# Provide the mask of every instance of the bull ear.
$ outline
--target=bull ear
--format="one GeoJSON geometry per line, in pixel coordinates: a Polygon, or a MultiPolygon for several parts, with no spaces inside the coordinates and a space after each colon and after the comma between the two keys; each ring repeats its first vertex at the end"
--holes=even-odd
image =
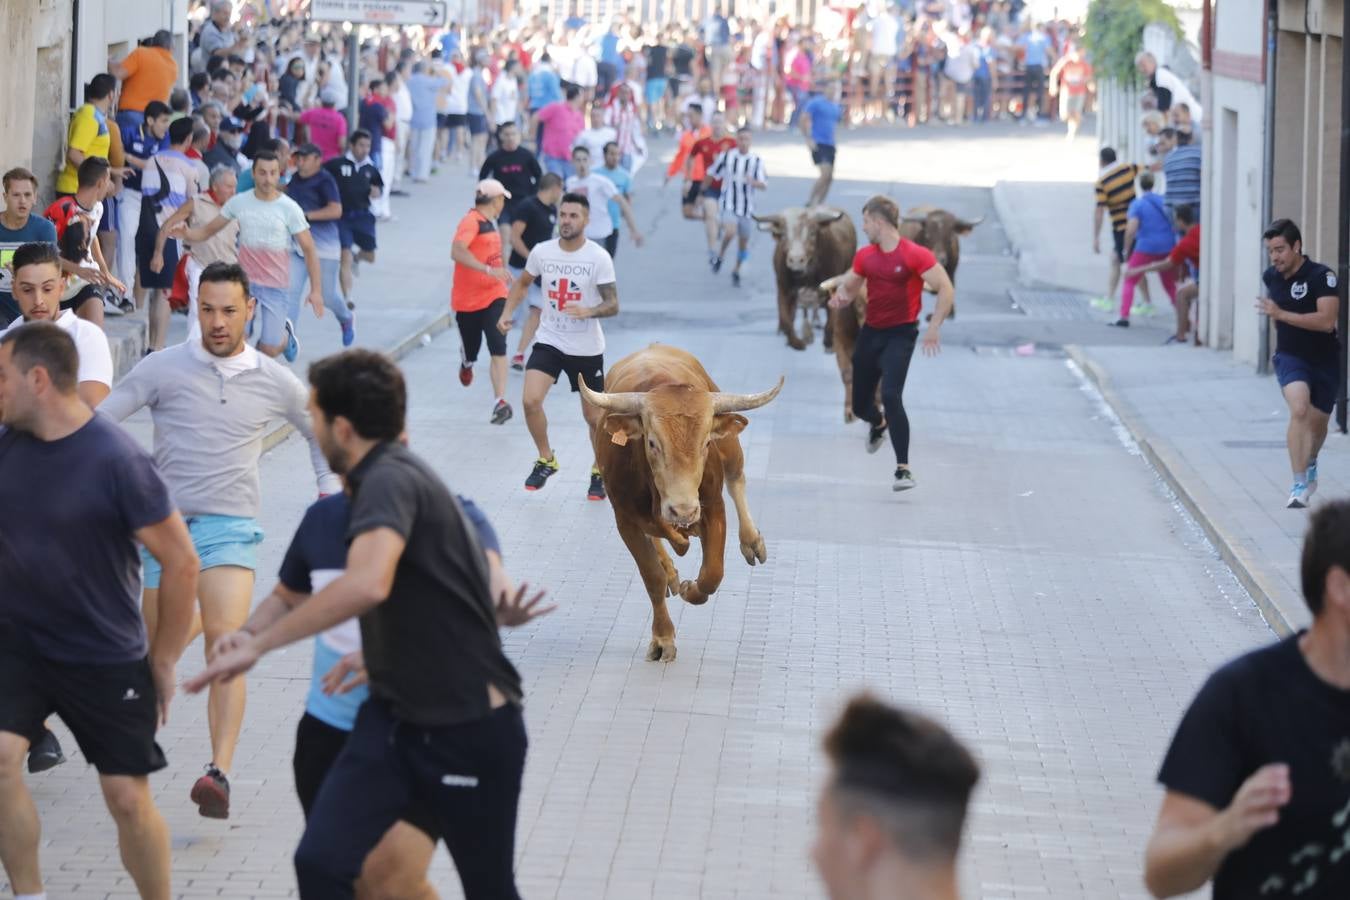
{"type": "Polygon", "coordinates": [[[602,421],[600,427],[608,434],[611,441],[620,446],[626,445],[627,441],[640,439],[643,434],[642,424],[640,415],[608,413],[602,421]]]}
{"type": "Polygon", "coordinates": [[[984,221],[984,216],[977,219],[971,220],[956,219],[954,223],[954,230],[956,234],[961,235],[969,234],[973,229],[984,221]]]}
{"type": "Polygon", "coordinates": [[[749,424],[749,420],[744,416],[733,413],[719,414],[714,417],[713,427],[709,437],[713,440],[717,440],[738,435],[749,424]]]}

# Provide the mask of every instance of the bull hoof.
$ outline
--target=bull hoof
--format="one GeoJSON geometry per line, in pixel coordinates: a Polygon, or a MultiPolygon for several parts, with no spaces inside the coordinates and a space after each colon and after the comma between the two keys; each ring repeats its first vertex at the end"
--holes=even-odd
{"type": "Polygon", "coordinates": [[[748,564],[753,566],[759,563],[765,563],[767,560],[767,546],[761,533],[757,536],[753,542],[742,542],[740,546],[741,551],[748,564]]]}
{"type": "Polygon", "coordinates": [[[695,581],[687,580],[681,583],[679,589],[679,594],[684,601],[692,605],[703,605],[708,601],[709,595],[701,591],[695,581]]]}
{"type": "Polygon", "coordinates": [[[805,350],[806,344],[801,339],[794,336],[789,336],[787,343],[792,349],[800,351],[805,350]]]}
{"type": "Polygon", "coordinates": [[[651,641],[646,657],[648,661],[672,662],[676,659],[677,653],[673,638],[664,640],[655,638],[651,641]]]}

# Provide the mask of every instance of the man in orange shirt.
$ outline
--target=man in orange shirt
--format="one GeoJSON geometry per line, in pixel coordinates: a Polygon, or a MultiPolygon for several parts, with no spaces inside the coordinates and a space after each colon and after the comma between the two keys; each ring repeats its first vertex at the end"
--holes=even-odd
{"type": "Polygon", "coordinates": [[[141,126],[146,105],[155,100],[167,104],[178,77],[178,66],[172,55],[172,36],[168,30],[160,30],[120,61],[110,62],[109,71],[122,82],[121,92],[116,121],[121,130],[133,132],[141,126]]]}
{"type": "Polygon", "coordinates": [[[1095,91],[1092,66],[1084,60],[1080,49],[1074,44],[1066,56],[1059,60],[1051,70],[1049,78],[1049,92],[1052,97],[1058,95],[1060,118],[1068,123],[1067,140],[1073,140],[1081,124],[1089,93],[1095,91]]]}
{"type": "MultiPolygon", "coordinates": [[[[711,136],[711,130],[704,122],[704,112],[701,104],[693,103],[687,109],[690,125],[680,136],[677,152],[668,169],[663,184],[668,183],[675,174],[685,170],[686,162],[690,160],[693,147],[698,141],[711,136]]],[[[701,159],[694,157],[684,181],[682,207],[684,218],[694,220],[703,220],[702,210],[698,209],[697,203],[705,173],[705,166],[701,159]]]]}
{"type": "Polygon", "coordinates": [[[474,365],[481,345],[486,341],[490,358],[489,374],[494,394],[494,404],[490,422],[503,425],[514,413],[504,398],[507,376],[506,336],[498,328],[511,280],[502,255],[502,244],[497,221],[506,201],[512,197],[499,180],[489,178],[480,181],[476,187],[475,205],[458,224],[454,237],[451,254],[455,263],[451,301],[461,338],[461,361],[459,380],[467,388],[472,382],[474,365]]]}

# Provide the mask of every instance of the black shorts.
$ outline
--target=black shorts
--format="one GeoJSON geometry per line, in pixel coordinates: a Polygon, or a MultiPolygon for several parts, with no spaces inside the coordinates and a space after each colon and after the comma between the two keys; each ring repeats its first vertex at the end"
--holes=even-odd
{"type": "MultiPolygon", "coordinates": [[[[296,789],[305,817],[309,816],[325,777],[346,744],[350,732],[333,726],[306,712],[297,727],[293,764],[296,789]]],[[[424,833],[434,842],[440,839],[434,814],[420,804],[415,804],[399,817],[424,833]]]]}
{"type": "Polygon", "coordinates": [[[102,303],[103,291],[98,285],[86,284],[78,293],[68,300],[61,300],[60,309],[77,311],[87,302],[93,300],[102,303]]]}
{"type": "Polygon", "coordinates": [[[1125,262],[1125,229],[1119,229],[1113,228],[1112,232],[1114,252],[1116,260],[1122,264],[1125,262]]]}
{"type": "Polygon", "coordinates": [[[1333,359],[1317,363],[1287,353],[1275,352],[1273,361],[1278,383],[1282,389],[1291,383],[1300,382],[1307,384],[1311,406],[1329,416],[1333,412],[1338,393],[1339,368],[1333,359]]]}
{"type": "Polygon", "coordinates": [[[347,250],[355,244],[362,251],[373,252],[377,249],[376,238],[376,218],[369,208],[346,211],[338,221],[339,238],[342,249],[347,250]]]}
{"type": "Polygon", "coordinates": [[[835,163],[836,153],[836,148],[834,145],[822,144],[817,144],[816,149],[811,152],[812,162],[817,165],[827,164],[832,165],[835,163]]]}
{"type": "Polygon", "coordinates": [[[536,343],[526,364],[526,369],[540,371],[551,376],[556,384],[560,374],[566,372],[573,392],[579,392],[578,380],[579,376],[591,390],[599,392],[604,390],[604,362],[603,355],[587,356],[570,356],[548,344],[536,343]]]}
{"type": "Polygon", "coordinates": [[[688,191],[684,196],[683,201],[683,205],[690,206],[694,205],[699,198],[702,188],[701,183],[695,182],[690,187],[688,191]]]}
{"type": "Polygon", "coordinates": [[[45,720],[55,712],[72,732],[82,753],[101,775],[143,776],[167,767],[167,760],[155,737],[158,724],[157,694],[147,659],[115,664],[78,664],[58,662],[40,657],[12,626],[0,625],[0,729],[35,741],[43,732],[45,720]]]}
{"type": "Polygon", "coordinates": [[[619,239],[619,232],[616,227],[608,236],[606,236],[601,243],[612,258],[616,256],[619,239]]]}
{"type": "Polygon", "coordinates": [[[163,251],[163,266],[159,272],[153,272],[148,265],[153,257],[159,226],[156,219],[153,203],[143,202],[142,211],[134,244],[137,267],[142,287],[148,289],[171,290],[179,259],[179,242],[174,239],[166,239],[163,251]]]}
{"type": "Polygon", "coordinates": [[[506,336],[499,330],[498,325],[505,307],[505,297],[495,300],[486,307],[476,311],[455,313],[456,322],[460,333],[464,360],[468,364],[476,361],[481,346],[485,341],[490,356],[504,356],[506,352],[506,336]]]}
{"type": "Polygon", "coordinates": [[[505,202],[501,212],[498,217],[497,221],[498,227],[510,226],[515,220],[515,213],[517,205],[521,202],[521,198],[514,198],[505,202]]]}
{"type": "Polygon", "coordinates": [[[721,193],[721,187],[720,186],[706,186],[701,189],[701,197],[706,200],[711,200],[716,201],[720,199],[721,193]]]}
{"type": "Polygon", "coordinates": [[[470,135],[479,135],[486,134],[488,130],[488,123],[486,115],[469,113],[465,117],[470,135]]]}

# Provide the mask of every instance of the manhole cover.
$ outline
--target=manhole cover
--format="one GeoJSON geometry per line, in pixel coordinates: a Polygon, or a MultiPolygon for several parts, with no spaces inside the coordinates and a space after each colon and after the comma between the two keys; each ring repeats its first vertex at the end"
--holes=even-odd
{"type": "Polygon", "coordinates": [[[1063,320],[1094,321],[1100,318],[1100,314],[1090,306],[1090,298],[1085,294],[1069,291],[1039,290],[1017,288],[1009,291],[1012,305],[1027,315],[1035,318],[1063,320]]]}

